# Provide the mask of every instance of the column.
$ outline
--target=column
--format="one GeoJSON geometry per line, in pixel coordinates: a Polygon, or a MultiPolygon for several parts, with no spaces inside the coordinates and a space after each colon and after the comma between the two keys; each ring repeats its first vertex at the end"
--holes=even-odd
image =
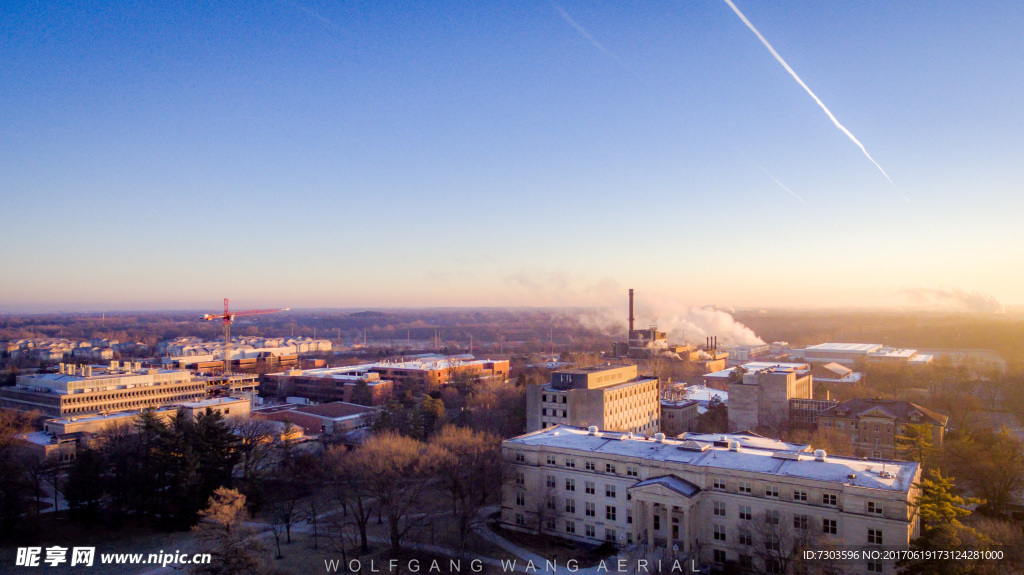
{"type": "Polygon", "coordinates": [[[647,532],[647,540],[649,548],[653,548],[655,535],[654,524],[654,509],[653,502],[647,501],[645,505],[647,532]]]}

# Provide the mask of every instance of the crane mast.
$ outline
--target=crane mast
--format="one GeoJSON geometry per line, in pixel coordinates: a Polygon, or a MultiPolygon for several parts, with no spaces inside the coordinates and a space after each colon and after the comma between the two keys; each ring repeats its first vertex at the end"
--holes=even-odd
{"type": "Polygon", "coordinates": [[[222,320],[224,336],[224,374],[230,374],[231,325],[236,317],[242,316],[257,315],[287,311],[291,308],[256,309],[231,312],[229,308],[229,299],[224,297],[224,314],[205,314],[200,318],[206,321],[222,320]]]}

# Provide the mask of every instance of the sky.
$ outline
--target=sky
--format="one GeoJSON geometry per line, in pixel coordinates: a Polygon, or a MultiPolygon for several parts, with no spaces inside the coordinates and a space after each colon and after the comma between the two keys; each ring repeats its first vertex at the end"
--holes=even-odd
{"type": "Polygon", "coordinates": [[[217,308],[224,296],[244,307],[571,306],[618,304],[628,287],[693,306],[993,307],[1024,304],[1023,105],[1024,3],[931,1],[763,2],[708,0],[585,2],[348,2],[274,0],[263,2],[10,2],[0,9],[0,312],[217,308]]]}

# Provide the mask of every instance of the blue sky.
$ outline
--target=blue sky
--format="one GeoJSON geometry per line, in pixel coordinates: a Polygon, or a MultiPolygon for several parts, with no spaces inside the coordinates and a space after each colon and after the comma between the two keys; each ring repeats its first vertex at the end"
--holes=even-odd
{"type": "Polygon", "coordinates": [[[661,2],[497,2],[267,2],[4,3],[0,8],[0,198],[4,220],[0,230],[0,311],[212,307],[225,296],[247,306],[605,305],[629,286],[689,303],[741,306],[887,306],[911,303],[910,291],[961,288],[989,294],[1005,304],[1024,304],[1024,226],[1020,226],[1024,118],[1023,5],[1017,2],[737,2],[737,6],[892,178],[891,185],[721,0],[661,2]]]}

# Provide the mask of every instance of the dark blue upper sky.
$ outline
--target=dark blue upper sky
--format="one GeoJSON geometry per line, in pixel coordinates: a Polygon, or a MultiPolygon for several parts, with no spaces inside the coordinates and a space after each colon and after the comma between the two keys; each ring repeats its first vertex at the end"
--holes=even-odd
{"type": "Polygon", "coordinates": [[[905,303],[912,290],[962,287],[992,294],[1006,303],[1024,303],[1024,226],[1019,225],[1024,149],[1023,5],[1018,2],[737,2],[739,9],[892,178],[891,183],[837,127],[723,1],[362,3],[282,0],[266,2],[3,3],[0,7],[0,194],[2,200],[0,310],[212,306],[224,296],[256,306],[594,304],[630,285],[700,305],[888,305],[905,303]]]}

